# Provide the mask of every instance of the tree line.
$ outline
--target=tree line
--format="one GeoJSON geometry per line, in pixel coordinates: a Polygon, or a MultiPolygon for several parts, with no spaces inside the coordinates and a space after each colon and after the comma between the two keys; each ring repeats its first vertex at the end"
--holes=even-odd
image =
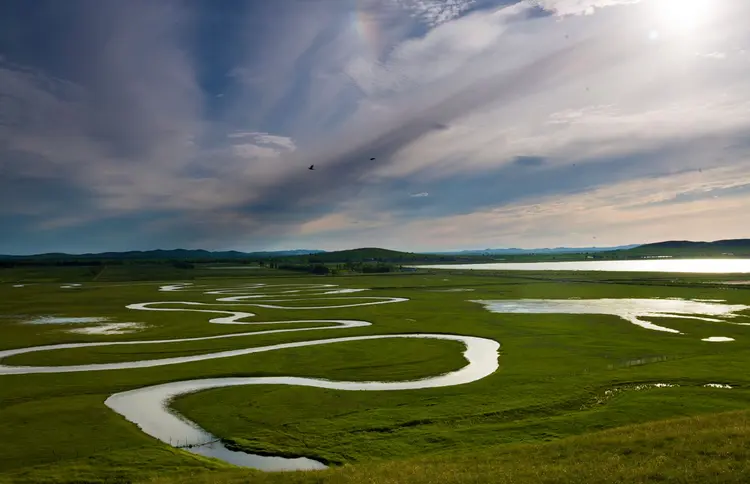
{"type": "Polygon", "coordinates": [[[381,263],[377,263],[371,264],[359,262],[350,262],[335,264],[309,263],[295,263],[272,261],[259,261],[260,267],[298,272],[303,272],[318,275],[335,275],[343,272],[366,273],[386,273],[399,271],[401,267],[393,264],[381,263]]]}

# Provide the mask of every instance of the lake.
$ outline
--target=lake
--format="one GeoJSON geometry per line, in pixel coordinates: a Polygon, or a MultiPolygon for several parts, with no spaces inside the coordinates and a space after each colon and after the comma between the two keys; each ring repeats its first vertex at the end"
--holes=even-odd
{"type": "Polygon", "coordinates": [[[507,263],[424,265],[417,266],[423,269],[449,269],[480,270],[511,271],[591,271],[624,272],[691,273],[722,274],[743,274],[750,273],[750,259],[650,259],[644,260],[581,261],[563,262],[507,263]]]}

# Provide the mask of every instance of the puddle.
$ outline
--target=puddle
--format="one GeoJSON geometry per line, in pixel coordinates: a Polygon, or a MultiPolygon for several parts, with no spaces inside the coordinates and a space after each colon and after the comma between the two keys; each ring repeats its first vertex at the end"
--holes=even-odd
{"type": "Polygon", "coordinates": [[[26,324],[78,324],[97,323],[106,321],[110,318],[102,317],[65,317],[43,316],[32,320],[25,321],[26,324]]]}
{"type": "Polygon", "coordinates": [[[186,289],[194,285],[191,283],[175,283],[177,284],[164,285],[159,287],[159,291],[166,292],[173,291],[177,291],[186,289]]]}
{"type": "Polygon", "coordinates": [[[65,331],[72,333],[94,335],[108,335],[125,334],[135,332],[144,329],[145,325],[141,323],[125,322],[107,322],[111,318],[103,317],[70,317],[42,316],[22,322],[26,324],[88,324],[101,323],[93,326],[69,329],[65,331]]]}
{"type": "Polygon", "coordinates": [[[643,357],[634,359],[624,360],[618,363],[608,365],[609,369],[621,368],[625,368],[629,367],[638,366],[665,361],[669,358],[666,356],[662,355],[660,356],[655,356],[643,357]]]}
{"type": "Polygon", "coordinates": [[[708,342],[731,342],[736,340],[734,338],[718,336],[712,336],[714,337],[710,337],[702,339],[701,341],[708,342]]]}
{"type": "Polygon", "coordinates": [[[644,384],[635,384],[618,386],[604,391],[604,399],[597,399],[597,403],[600,404],[604,403],[611,398],[623,392],[634,391],[642,391],[652,389],[675,388],[680,386],[676,384],[666,383],[648,383],[644,384]]]}
{"type": "Polygon", "coordinates": [[[74,289],[79,288],[83,285],[82,284],[74,283],[68,283],[60,286],[60,288],[65,289],[74,289]]]}
{"type": "Polygon", "coordinates": [[[360,292],[370,290],[368,289],[340,289],[338,290],[327,291],[323,293],[326,294],[344,294],[360,292]]]}
{"type": "Polygon", "coordinates": [[[453,288],[451,289],[440,289],[430,290],[427,292],[441,292],[445,293],[462,292],[471,292],[475,291],[475,289],[465,288],[453,288]]]}
{"type": "Polygon", "coordinates": [[[112,335],[132,333],[145,329],[145,325],[141,323],[124,322],[126,323],[107,323],[89,327],[71,329],[67,332],[82,334],[95,335],[112,335]]]}
{"type": "Polygon", "coordinates": [[[652,388],[674,388],[680,386],[676,384],[664,383],[649,383],[647,384],[639,384],[623,386],[618,387],[604,391],[605,395],[613,395],[619,392],[624,391],[630,390],[639,391],[646,390],[652,388]]]}
{"type": "Polygon", "coordinates": [[[26,286],[22,284],[21,284],[16,284],[11,287],[16,288],[22,288],[26,286]]]}
{"type": "MultiPolygon", "coordinates": [[[[237,465],[267,470],[304,470],[325,468],[325,464],[306,458],[293,459],[255,455],[229,450],[214,436],[169,409],[168,404],[176,396],[207,389],[243,385],[293,385],[352,391],[390,391],[423,389],[464,384],[484,378],[497,370],[500,344],[493,340],[475,337],[443,334],[388,334],[322,339],[237,349],[206,354],[127,362],[64,366],[18,366],[0,365],[0,374],[60,373],[153,367],[318,345],[393,338],[439,339],[462,342],[466,348],[463,355],[467,363],[463,368],[445,374],[413,381],[391,382],[370,381],[360,382],[340,382],[321,379],[294,377],[263,377],[202,379],[167,383],[114,394],[104,402],[107,406],[138,426],[142,431],[168,444],[197,454],[215,457],[237,465]]],[[[288,285],[266,286],[259,284],[223,289],[205,290],[187,283],[163,285],[161,291],[201,291],[205,294],[221,295],[216,300],[228,309],[216,309],[216,305],[190,301],[168,301],[137,303],[125,306],[134,310],[196,312],[218,315],[208,321],[215,324],[256,324],[332,323],[327,327],[318,327],[268,330],[201,337],[157,340],[58,344],[0,351],[0,360],[18,354],[60,349],[139,344],[159,344],[251,336],[271,333],[326,330],[370,326],[369,321],[329,319],[315,319],[262,322],[240,321],[255,316],[250,312],[233,310],[237,306],[253,306],[278,309],[324,309],[354,307],[405,302],[408,298],[355,296],[347,297],[311,297],[335,291],[334,285],[288,285]],[[336,300],[360,300],[351,304],[291,306],[267,303],[301,301],[336,300]],[[262,302],[257,301],[257,290],[291,288],[293,299],[268,299],[269,294],[261,294],[262,302]],[[302,290],[306,293],[306,299],[296,299],[302,290]],[[160,307],[166,304],[179,307],[160,307]],[[244,301],[254,297],[253,302],[244,301]]],[[[84,323],[101,322],[107,318],[58,318],[50,316],[36,319],[48,323],[84,323]]],[[[338,295],[353,292],[341,289],[338,295]]],[[[110,323],[104,326],[134,323],[110,323]]]]}
{"type": "Polygon", "coordinates": [[[736,312],[750,309],[750,306],[722,304],[721,303],[679,299],[572,299],[523,299],[521,300],[475,300],[470,302],[482,304],[490,311],[496,313],[511,314],[600,314],[617,316],[631,323],[646,329],[671,333],[682,334],[677,330],[652,323],[640,318],[682,318],[721,323],[726,321],[705,316],[721,316],[725,318],[732,318],[737,316],[736,312]]]}
{"type": "Polygon", "coordinates": [[[206,269],[215,270],[256,270],[261,268],[258,266],[252,266],[248,265],[246,266],[220,266],[206,267],[206,269]]]}
{"type": "Polygon", "coordinates": [[[728,389],[732,389],[732,386],[727,384],[711,383],[709,383],[702,386],[709,388],[728,389]]]}

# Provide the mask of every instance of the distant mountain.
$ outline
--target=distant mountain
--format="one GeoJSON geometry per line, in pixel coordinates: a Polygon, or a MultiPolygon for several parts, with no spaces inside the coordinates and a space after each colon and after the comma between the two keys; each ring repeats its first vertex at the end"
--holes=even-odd
{"type": "Polygon", "coordinates": [[[529,249],[513,248],[502,248],[478,250],[468,250],[448,252],[431,252],[428,254],[449,255],[518,255],[541,254],[566,254],[601,252],[605,252],[617,250],[629,250],[640,246],[636,244],[627,245],[612,247],[582,247],[576,248],[568,247],[546,248],[529,249]]]}
{"type": "Polygon", "coordinates": [[[236,251],[216,251],[179,249],[167,250],[158,249],[147,251],[109,252],[97,253],[74,254],[58,253],[50,253],[22,256],[0,255],[0,259],[49,260],[85,260],[89,259],[104,260],[200,260],[261,258],[282,257],[323,253],[326,251],[309,249],[300,249],[276,251],[265,251],[248,253],[236,251]]]}

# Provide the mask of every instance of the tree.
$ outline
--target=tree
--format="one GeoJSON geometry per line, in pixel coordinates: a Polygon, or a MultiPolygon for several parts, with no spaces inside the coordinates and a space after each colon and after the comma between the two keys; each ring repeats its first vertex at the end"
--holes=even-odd
{"type": "Polygon", "coordinates": [[[311,271],[313,274],[320,275],[326,275],[330,272],[328,267],[324,265],[320,264],[318,265],[313,266],[311,271]]]}

